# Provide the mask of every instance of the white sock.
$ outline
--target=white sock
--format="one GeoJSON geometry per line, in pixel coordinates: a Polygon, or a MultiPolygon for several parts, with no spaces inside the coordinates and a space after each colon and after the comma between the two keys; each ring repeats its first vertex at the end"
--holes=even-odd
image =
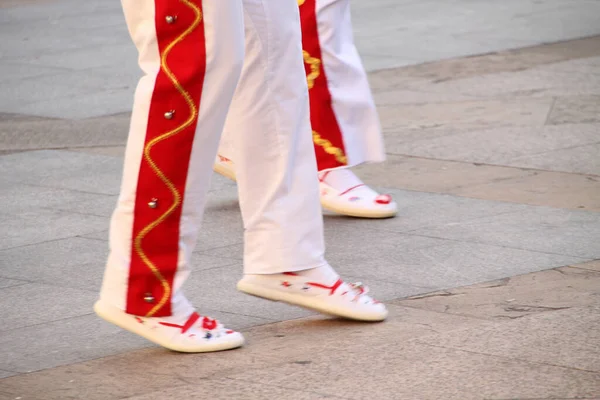
{"type": "Polygon", "coordinates": [[[343,168],[319,173],[319,179],[335,189],[340,191],[344,191],[356,186],[363,185],[363,182],[348,168],[343,168]]]}
{"type": "Polygon", "coordinates": [[[294,274],[310,280],[310,281],[323,284],[329,286],[333,285],[340,277],[337,273],[328,263],[324,265],[316,268],[298,271],[294,271],[294,274]]]}

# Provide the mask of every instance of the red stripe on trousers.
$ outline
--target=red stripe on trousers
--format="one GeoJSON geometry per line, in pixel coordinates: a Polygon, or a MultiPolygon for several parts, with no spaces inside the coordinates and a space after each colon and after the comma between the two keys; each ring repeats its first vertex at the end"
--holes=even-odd
{"type": "MultiPolygon", "coordinates": [[[[322,60],[322,54],[319,40],[317,16],[316,11],[316,0],[307,0],[299,7],[302,29],[302,33],[303,49],[313,57],[321,61],[319,75],[314,82],[314,86],[309,91],[311,121],[312,129],[317,132],[324,139],[330,141],[333,146],[342,150],[345,155],[345,150],[342,133],[336,118],[332,105],[332,98],[328,87],[328,83],[322,60]]],[[[319,171],[326,169],[343,166],[346,164],[337,160],[335,156],[326,152],[322,146],[315,145],[315,149],[318,167],[319,171]]],[[[308,75],[311,71],[311,66],[305,63],[306,74],[308,75]]]]}
{"type": "MultiPolygon", "coordinates": [[[[171,289],[177,268],[182,205],[197,119],[181,132],[155,144],[149,153],[156,165],[181,194],[181,203],[164,221],[146,234],[141,244],[144,253],[156,267],[171,289]]],[[[166,60],[168,67],[199,109],[206,65],[206,54],[204,25],[202,19],[197,27],[171,49],[166,60]]],[[[145,144],[183,124],[191,116],[190,107],[161,66],[156,80],[151,100],[145,144]],[[176,110],[173,119],[165,119],[165,112],[176,110]]],[[[134,213],[133,234],[134,241],[143,229],[158,219],[174,202],[173,193],[157,175],[146,160],[142,159],[139,172],[134,213]],[[148,204],[154,198],[158,199],[158,206],[152,209],[148,204]]],[[[131,261],[129,274],[126,312],[137,315],[147,315],[158,303],[165,293],[164,286],[136,251],[135,244],[132,243],[131,261]],[[148,302],[143,299],[150,294],[155,302],[148,302]]],[[[166,48],[193,24],[197,17],[193,9],[181,1],[155,0],[155,24],[159,51],[162,58],[166,48]],[[175,22],[167,23],[167,16],[176,16],[175,22]]],[[[152,316],[171,316],[171,301],[170,297],[163,307],[154,312],[152,316]]],[[[202,0],[189,0],[201,9],[202,0]]]]}

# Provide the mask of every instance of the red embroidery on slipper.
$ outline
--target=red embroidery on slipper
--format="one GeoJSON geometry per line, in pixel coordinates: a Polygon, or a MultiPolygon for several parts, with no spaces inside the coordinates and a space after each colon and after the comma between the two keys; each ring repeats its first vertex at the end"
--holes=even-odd
{"type": "Polygon", "coordinates": [[[285,287],[289,287],[293,285],[287,281],[284,281],[280,284],[285,287]]]}
{"type": "Polygon", "coordinates": [[[342,196],[347,193],[359,187],[364,186],[365,186],[364,184],[360,184],[355,186],[354,186],[350,188],[339,194],[339,196],[342,196]]]}
{"type": "Polygon", "coordinates": [[[226,334],[232,334],[235,332],[232,330],[226,330],[226,334]]]}
{"type": "Polygon", "coordinates": [[[182,333],[186,333],[194,324],[200,317],[201,316],[197,313],[195,312],[191,314],[191,315],[188,319],[184,325],[180,325],[171,323],[163,322],[159,322],[161,325],[169,327],[180,328],[182,331],[182,333]]]}
{"type": "Polygon", "coordinates": [[[282,274],[287,275],[294,276],[298,276],[298,274],[293,272],[285,272],[282,274]]]}
{"type": "Polygon", "coordinates": [[[144,322],[141,318],[136,316],[135,318],[138,323],[143,324],[144,322]]]}
{"type": "Polygon", "coordinates": [[[329,173],[331,171],[326,171],[323,175],[322,177],[319,177],[319,181],[321,182],[325,182],[324,181],[326,177],[329,173]]]}
{"type": "Polygon", "coordinates": [[[204,317],[202,327],[203,325],[203,329],[208,330],[212,330],[216,328],[217,326],[217,321],[213,319],[209,319],[208,317],[204,317]]]}
{"type": "Polygon", "coordinates": [[[312,286],[330,290],[330,295],[333,295],[337,289],[343,282],[341,279],[338,279],[335,284],[331,286],[327,286],[322,284],[310,282],[307,282],[307,284],[312,286]]]}
{"type": "Polygon", "coordinates": [[[392,200],[391,196],[386,194],[387,195],[380,195],[376,197],[375,202],[378,204],[390,204],[392,200]]]}
{"type": "Polygon", "coordinates": [[[218,156],[220,161],[223,162],[231,162],[231,160],[223,156],[219,155],[218,156]]]}

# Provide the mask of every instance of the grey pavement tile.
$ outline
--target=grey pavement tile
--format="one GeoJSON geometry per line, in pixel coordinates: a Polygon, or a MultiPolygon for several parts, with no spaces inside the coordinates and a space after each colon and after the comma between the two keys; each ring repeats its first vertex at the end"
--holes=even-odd
{"type": "Polygon", "coordinates": [[[7,371],[0,370],[0,379],[1,379],[13,376],[18,374],[17,372],[7,371]]]}
{"type": "Polygon", "coordinates": [[[9,7],[3,10],[1,22],[5,23],[28,22],[36,22],[39,20],[55,20],[66,17],[83,16],[90,14],[100,14],[108,12],[117,13],[121,10],[119,4],[110,2],[94,1],[83,3],[73,0],[36,1],[31,0],[28,5],[27,2],[19,2],[20,7],[9,7]]]}
{"type": "Polygon", "coordinates": [[[600,96],[574,96],[570,97],[558,97],[555,102],[551,112],[548,117],[548,123],[551,124],[578,123],[600,123],[600,96]]]}
{"type": "Polygon", "coordinates": [[[255,355],[268,354],[276,360],[286,362],[311,359],[312,356],[326,353],[341,354],[355,347],[366,348],[387,344],[394,345],[434,334],[490,325],[489,321],[461,316],[414,309],[393,304],[388,304],[389,315],[384,323],[369,324],[337,318],[331,318],[321,315],[250,328],[247,333],[248,343],[247,351],[255,355]]]}
{"type": "MultiPolygon", "coordinates": [[[[0,208],[2,213],[16,213],[37,210],[46,208],[61,209],[67,211],[79,212],[85,209],[80,204],[111,202],[112,196],[102,195],[71,190],[54,188],[13,182],[7,182],[2,184],[3,189],[0,193],[0,208]]],[[[99,215],[97,213],[92,213],[87,213],[99,215]]]]}
{"type": "MultiPolygon", "coordinates": [[[[106,242],[110,241],[109,240],[109,231],[107,230],[103,230],[95,232],[79,235],[78,236],[78,237],[106,242]]],[[[105,243],[105,247],[109,246],[105,243]]]]}
{"type": "Polygon", "coordinates": [[[57,74],[65,72],[65,69],[26,64],[2,62],[2,74],[0,77],[0,83],[20,81],[40,76],[57,74]]]}
{"type": "MultiPolygon", "coordinates": [[[[123,38],[115,43],[65,50],[33,56],[29,56],[11,59],[12,61],[25,62],[34,65],[39,65],[52,67],[67,68],[75,70],[82,70],[90,68],[97,68],[105,66],[124,65],[137,66],[137,52],[130,39],[124,34],[123,38]]],[[[60,42],[59,37],[54,40],[60,42]]]]}
{"type": "Polygon", "coordinates": [[[99,89],[82,88],[68,85],[68,81],[59,83],[54,83],[50,84],[38,81],[41,78],[31,78],[29,79],[6,82],[0,84],[0,91],[4,94],[0,100],[0,110],[3,112],[11,112],[24,114],[28,114],[26,105],[37,102],[43,101],[49,103],[60,98],[68,98],[73,104],[73,98],[88,94],[98,90],[99,89]]]}
{"type": "Polygon", "coordinates": [[[570,308],[581,308],[597,305],[600,291],[600,271],[589,270],[590,263],[578,264],[574,267],[564,267],[505,278],[465,287],[461,287],[414,296],[407,299],[399,300],[393,303],[424,310],[429,310],[446,314],[459,315],[492,320],[512,320],[535,314],[555,311],[570,308]]]}
{"type": "Polygon", "coordinates": [[[0,289],[0,308],[3,318],[3,323],[0,328],[0,332],[15,330],[21,330],[26,327],[43,325],[53,321],[87,314],[91,312],[93,303],[97,296],[94,292],[35,283],[0,289]]]}
{"type": "MultiPolygon", "coordinates": [[[[10,279],[2,277],[0,277],[0,289],[14,286],[18,286],[23,285],[29,283],[28,281],[22,280],[10,279]]],[[[4,273],[6,271],[5,266],[6,265],[7,265],[4,260],[2,270],[0,273],[4,273]]]]}
{"type": "Polygon", "coordinates": [[[10,378],[1,381],[3,392],[15,397],[19,396],[25,399],[63,400],[67,398],[93,400],[120,399],[165,389],[188,385],[192,381],[202,382],[220,373],[227,373],[243,369],[258,368],[268,366],[272,359],[266,354],[257,355],[249,354],[246,347],[235,351],[186,355],[152,347],[82,363],[54,368],[10,378]]]}
{"type": "MultiPolygon", "coordinates": [[[[208,378],[217,379],[224,378],[237,371],[267,367],[304,359],[307,355],[328,352],[344,352],[354,340],[364,344],[389,342],[389,335],[393,335],[395,341],[404,341],[437,332],[479,326],[488,322],[479,320],[416,310],[392,305],[390,320],[383,324],[372,325],[319,316],[313,319],[288,321],[281,324],[271,324],[254,327],[247,331],[248,344],[239,350],[211,354],[185,355],[169,352],[155,347],[136,351],[132,350],[147,345],[138,339],[107,324],[96,325],[99,320],[91,316],[69,319],[71,332],[62,333],[69,339],[77,327],[83,333],[78,341],[86,339],[91,343],[79,356],[115,352],[119,346],[127,347],[131,351],[103,359],[60,367],[25,375],[9,381],[3,381],[4,392],[16,395],[35,397],[44,392],[44,400],[62,399],[68,396],[79,398],[85,393],[87,399],[103,399],[139,395],[183,384],[200,384],[208,378]],[[147,374],[138,374],[139,368],[148,365],[154,366],[146,372],[152,376],[152,383],[142,379],[147,374]],[[100,342],[108,335],[114,335],[114,339],[108,336],[106,345],[100,342]],[[178,377],[176,382],[170,377],[178,377]]],[[[50,342],[50,348],[64,360],[77,356],[62,344],[66,343],[58,335],[58,339],[50,342]]],[[[245,325],[234,322],[240,320],[239,316],[228,314],[224,322],[238,329],[245,325]]],[[[32,363],[19,358],[17,367],[25,369],[32,363]]],[[[49,359],[43,359],[49,365],[58,363],[49,359]]]]}
{"type": "MultiPolygon", "coordinates": [[[[428,139],[407,142],[401,141],[397,142],[393,137],[386,143],[388,152],[394,154],[417,156],[429,158],[504,165],[519,157],[578,146],[598,143],[598,127],[594,124],[565,124],[558,126],[540,126],[488,127],[484,129],[465,128],[460,132],[428,139]]],[[[548,164],[552,165],[555,160],[548,158],[548,164]]]]}
{"type": "Polygon", "coordinates": [[[600,213],[584,211],[555,209],[551,208],[530,206],[520,211],[470,220],[459,221],[455,223],[431,227],[417,230],[412,233],[424,236],[482,243],[556,254],[560,254],[589,259],[595,259],[600,257],[600,248],[597,244],[600,240],[600,213]]]}
{"type": "Polygon", "coordinates": [[[500,98],[524,96],[587,96],[600,94],[600,74],[595,73],[595,57],[585,59],[569,60],[553,64],[539,66],[519,72],[508,72],[449,81],[439,83],[431,87],[437,91],[442,92],[453,91],[467,95],[475,95],[484,98],[496,97],[500,98]],[[565,71],[565,66],[570,64],[581,65],[588,64],[588,68],[576,73],[565,71]]]}
{"type": "Polygon", "coordinates": [[[161,400],[167,398],[192,398],[197,396],[202,393],[211,393],[210,398],[216,400],[242,399],[249,400],[278,399],[300,400],[343,399],[345,398],[316,392],[290,389],[283,387],[234,380],[226,378],[219,379],[210,379],[199,382],[197,384],[181,386],[138,395],[126,398],[129,400],[161,400]]]}
{"type": "Polygon", "coordinates": [[[1,148],[7,150],[63,149],[70,147],[91,147],[116,145],[124,146],[127,138],[130,117],[129,113],[82,120],[66,120],[43,118],[43,117],[24,119],[22,115],[8,115],[0,120],[0,136],[1,148]]]}
{"type": "MultiPolygon", "coordinates": [[[[57,286],[96,291],[100,288],[108,254],[108,242],[79,237],[71,238],[0,251],[0,257],[2,261],[2,270],[1,275],[7,278],[17,279],[57,286]]],[[[233,260],[194,253],[191,262],[191,271],[198,271],[234,264],[233,260]]]]}
{"type": "MultiPolygon", "coordinates": [[[[379,221],[355,219],[353,224],[359,229],[365,228],[407,233],[428,227],[435,227],[451,225],[488,216],[516,212],[524,209],[528,206],[503,202],[473,199],[450,195],[385,188],[381,188],[382,192],[391,194],[399,205],[399,214],[396,218],[384,219],[379,221]]],[[[338,217],[330,216],[327,220],[338,218],[347,219],[347,217],[338,217]]]]}
{"type": "MultiPolygon", "coordinates": [[[[530,168],[585,174],[600,175],[600,143],[574,147],[514,158],[507,162],[507,165],[530,168]]],[[[600,132],[600,124],[596,124],[597,132],[600,132]]]]}
{"type": "Polygon", "coordinates": [[[578,268],[590,270],[595,271],[599,271],[600,273],[600,260],[597,260],[581,264],[573,265],[574,268],[578,268]]]}
{"type": "Polygon", "coordinates": [[[127,88],[107,89],[79,89],[77,94],[68,97],[64,96],[53,99],[20,105],[6,110],[27,114],[56,118],[64,118],[81,119],[121,113],[130,112],[132,107],[133,97],[133,89],[127,88]],[[73,107],[74,99],[76,99],[77,107],[73,107]]]}
{"type": "MultiPolygon", "coordinates": [[[[378,107],[378,111],[387,131],[408,128],[430,128],[442,126],[467,127],[474,127],[479,131],[487,127],[510,126],[539,126],[543,125],[554,101],[550,96],[540,98],[480,99],[476,100],[394,105],[387,105],[378,107]]],[[[388,145],[388,152],[399,153],[396,149],[388,145]]]]}
{"type": "Polygon", "coordinates": [[[2,260],[2,275],[9,278],[25,280],[55,286],[95,291],[99,290],[108,252],[107,243],[99,241],[77,237],[63,239],[0,251],[0,256],[2,260]]]}
{"type": "Polygon", "coordinates": [[[89,199],[74,201],[67,201],[58,203],[58,204],[46,206],[46,208],[57,210],[67,211],[75,213],[99,216],[109,219],[113,212],[117,203],[118,196],[115,196],[91,194],[86,194],[89,199]]]}
{"type": "Polygon", "coordinates": [[[75,190],[85,192],[112,195],[117,195],[119,191],[123,160],[118,158],[75,152],[52,150],[41,150],[39,151],[25,152],[8,155],[0,157],[0,170],[10,172],[1,179],[13,182],[18,182],[55,188],[75,190]]]}
{"type": "Polygon", "coordinates": [[[76,214],[68,213],[63,211],[43,210],[37,210],[30,212],[22,212],[15,214],[0,214],[0,220],[2,224],[2,229],[0,232],[0,250],[8,249],[72,237],[82,234],[93,232],[97,232],[108,225],[108,221],[104,218],[99,217],[92,215],[76,214]]]}
{"type": "Polygon", "coordinates": [[[336,350],[317,353],[307,353],[301,362],[290,361],[263,368],[232,373],[227,377],[247,382],[262,383],[294,389],[330,394],[346,398],[438,400],[503,399],[572,398],[598,395],[600,388],[600,374],[596,373],[503,358],[421,344],[413,341],[395,341],[391,338],[386,343],[369,346],[349,346],[342,352],[336,350]],[[357,360],[370,360],[361,368],[357,368],[357,360]]]}
{"type": "Polygon", "coordinates": [[[0,214],[0,221],[2,225],[2,230],[0,230],[0,250],[7,249],[72,237],[82,234],[98,231],[108,226],[108,221],[104,218],[91,215],[68,213],[63,211],[45,210],[40,209],[32,212],[22,212],[14,214],[0,214]]]}
{"type": "Polygon", "coordinates": [[[123,145],[117,146],[105,146],[83,147],[69,147],[68,150],[70,151],[74,151],[87,153],[118,157],[123,157],[124,155],[125,149],[123,145]]]}
{"type": "Polygon", "coordinates": [[[585,261],[585,259],[489,245],[454,241],[447,244],[419,249],[409,249],[391,254],[382,254],[359,264],[345,263],[338,269],[345,275],[361,277],[367,284],[372,279],[433,290],[452,288],[547,269],[585,261]]]}
{"type": "Polygon", "coordinates": [[[418,342],[448,348],[457,349],[544,364],[566,367],[581,370],[600,372],[600,321],[598,317],[600,302],[596,302],[597,307],[583,308],[571,308],[540,313],[508,322],[504,321],[488,326],[476,327],[461,331],[460,335],[450,332],[418,339],[418,342]]]}
{"type": "MultiPolygon", "coordinates": [[[[168,352],[138,336],[130,333],[104,321],[92,313],[88,315],[48,322],[40,325],[2,332],[0,339],[0,347],[3,357],[0,361],[0,368],[21,372],[37,371],[50,368],[92,360],[103,357],[130,352],[150,347],[158,351],[168,352]],[[31,337],[44,337],[44,341],[31,342],[31,337]]],[[[249,327],[273,322],[269,320],[210,310],[199,309],[204,314],[218,319],[232,329],[245,329],[249,327]]]]}

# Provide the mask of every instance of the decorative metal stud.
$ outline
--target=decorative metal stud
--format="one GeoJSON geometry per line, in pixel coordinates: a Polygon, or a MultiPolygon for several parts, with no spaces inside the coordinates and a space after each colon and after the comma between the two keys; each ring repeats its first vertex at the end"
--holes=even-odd
{"type": "Polygon", "coordinates": [[[164,118],[169,120],[173,118],[175,113],[175,110],[171,110],[169,111],[164,113],[164,118]]]}
{"type": "Polygon", "coordinates": [[[158,199],[156,198],[152,198],[151,201],[148,202],[148,206],[153,209],[157,208],[158,204],[158,199]]]}
{"type": "Polygon", "coordinates": [[[154,296],[150,293],[146,293],[144,297],[144,301],[148,303],[154,303],[155,301],[155,300],[154,296]]]}
{"type": "Polygon", "coordinates": [[[172,24],[177,21],[177,16],[173,16],[169,15],[170,16],[166,16],[165,19],[168,24],[172,24]]]}

